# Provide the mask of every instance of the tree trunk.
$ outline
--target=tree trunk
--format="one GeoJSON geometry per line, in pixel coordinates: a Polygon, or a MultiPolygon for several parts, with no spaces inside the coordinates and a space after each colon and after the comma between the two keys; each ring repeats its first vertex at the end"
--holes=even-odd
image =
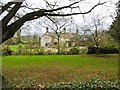
{"type": "Polygon", "coordinates": [[[99,49],[99,45],[100,44],[96,43],[96,48],[99,49]]]}
{"type": "Polygon", "coordinates": [[[29,55],[32,55],[32,41],[30,39],[29,48],[30,51],[29,52],[29,55]]]}
{"type": "Polygon", "coordinates": [[[96,41],[96,54],[100,54],[99,49],[99,45],[96,41]]]}
{"type": "Polygon", "coordinates": [[[60,37],[58,37],[57,41],[58,39],[58,48],[57,46],[58,52],[58,56],[60,53],[60,37]]]}
{"type": "Polygon", "coordinates": [[[18,44],[22,43],[21,38],[21,30],[18,30],[17,33],[17,44],[18,44]]]}
{"type": "Polygon", "coordinates": [[[118,57],[118,78],[119,82],[118,82],[120,86],[120,69],[119,71],[120,67],[120,40],[118,43],[118,48],[119,52],[118,57]]]}

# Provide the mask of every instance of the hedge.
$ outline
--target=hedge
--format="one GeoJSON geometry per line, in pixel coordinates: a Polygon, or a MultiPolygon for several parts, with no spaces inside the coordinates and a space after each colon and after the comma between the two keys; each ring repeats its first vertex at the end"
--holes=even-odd
{"type": "Polygon", "coordinates": [[[92,47],[88,47],[88,51],[87,54],[118,54],[119,52],[120,51],[116,48],[109,47],[101,48],[92,47]]]}
{"type": "Polygon", "coordinates": [[[64,82],[50,85],[46,86],[42,85],[34,86],[36,85],[27,87],[23,88],[25,87],[20,88],[19,86],[19,88],[15,86],[11,87],[9,87],[9,89],[8,88],[6,89],[5,87],[1,90],[116,90],[120,90],[120,87],[118,81],[113,81],[115,82],[103,80],[97,79],[93,79],[87,82],[81,82],[77,83],[73,82],[65,83],[64,82]]]}

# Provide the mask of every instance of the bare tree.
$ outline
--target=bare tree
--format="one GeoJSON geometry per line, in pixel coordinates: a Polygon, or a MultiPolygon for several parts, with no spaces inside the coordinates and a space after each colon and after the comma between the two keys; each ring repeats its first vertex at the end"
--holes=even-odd
{"type": "Polygon", "coordinates": [[[48,35],[51,37],[55,39],[57,39],[57,46],[58,54],[60,54],[60,41],[61,37],[65,37],[63,35],[67,34],[66,33],[66,29],[68,25],[69,27],[72,23],[73,19],[71,18],[62,18],[64,17],[60,18],[54,17],[49,17],[50,21],[46,21],[46,19],[44,23],[47,27],[48,28],[51,30],[52,33],[53,31],[54,35],[50,34],[52,35],[48,35]]]}
{"type": "Polygon", "coordinates": [[[21,28],[24,24],[26,22],[32,20],[37,19],[44,16],[48,17],[51,16],[68,16],[72,15],[85,14],[90,13],[93,9],[99,5],[102,5],[107,2],[100,3],[102,2],[99,2],[95,5],[93,7],[92,6],[90,10],[83,12],[78,12],[76,13],[72,12],[64,13],[60,13],[61,10],[67,9],[71,10],[77,8],[75,9],[80,8],[78,4],[79,3],[83,1],[84,0],[82,0],[71,2],[71,4],[65,6],[61,6],[54,4],[54,5],[44,0],[46,3],[47,4],[50,6],[55,6],[51,9],[35,8],[31,8],[26,5],[22,5],[24,1],[24,0],[17,1],[15,0],[10,2],[9,2],[0,8],[0,10],[2,10],[1,14],[0,12],[1,15],[4,11],[8,11],[8,14],[2,18],[2,20],[0,22],[2,22],[2,40],[1,44],[2,43],[10,38],[14,36],[15,32],[21,28]],[[22,18],[17,18],[19,19],[14,22],[10,24],[11,23],[9,23],[16,14],[21,8],[27,9],[25,8],[33,10],[33,11],[27,13],[25,12],[23,16],[20,17],[22,18]]]}
{"type": "MultiPolygon", "coordinates": [[[[106,34],[106,29],[107,27],[105,27],[106,26],[104,21],[106,17],[101,17],[99,15],[96,15],[97,16],[93,15],[93,17],[91,18],[91,20],[90,20],[89,24],[87,26],[84,26],[85,28],[84,28],[85,29],[84,32],[88,32],[89,35],[88,36],[89,36],[89,40],[93,40],[89,42],[93,42],[92,44],[94,44],[95,47],[98,49],[100,45],[101,42],[101,39],[106,34]],[[89,25],[89,26],[88,26],[89,25]],[[90,39],[91,38],[91,39],[90,39]]],[[[88,37],[87,37],[88,38],[88,37]]]]}

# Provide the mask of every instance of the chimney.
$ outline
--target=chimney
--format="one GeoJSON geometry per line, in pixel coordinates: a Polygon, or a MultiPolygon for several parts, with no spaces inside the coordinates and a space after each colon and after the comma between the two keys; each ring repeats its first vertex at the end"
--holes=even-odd
{"type": "Polygon", "coordinates": [[[77,35],[79,32],[78,28],[76,31],[77,35]]]}
{"type": "Polygon", "coordinates": [[[46,27],[46,32],[50,32],[48,30],[48,27],[46,27]]]}
{"type": "Polygon", "coordinates": [[[63,29],[64,33],[66,33],[66,28],[63,29]]]}

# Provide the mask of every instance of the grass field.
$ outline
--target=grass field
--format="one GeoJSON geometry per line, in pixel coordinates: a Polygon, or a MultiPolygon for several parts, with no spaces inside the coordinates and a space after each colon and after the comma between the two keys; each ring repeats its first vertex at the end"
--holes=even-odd
{"type": "Polygon", "coordinates": [[[13,51],[14,51],[18,50],[19,46],[22,46],[22,48],[28,45],[26,44],[19,44],[15,45],[9,45],[9,48],[13,51]]]}
{"type": "Polygon", "coordinates": [[[108,80],[113,80],[113,81],[117,79],[118,65],[117,58],[118,60],[117,55],[109,55],[102,57],[98,57],[94,55],[87,55],[61,56],[63,55],[59,56],[55,55],[56,56],[3,56],[2,62],[3,66],[3,72],[6,78],[10,80],[13,83],[19,86],[25,86],[43,84],[49,84],[61,82],[74,82],[85,81],[89,80],[93,78],[96,78],[108,80]]]}
{"type": "Polygon", "coordinates": [[[9,45],[10,49],[14,51],[18,49],[17,48],[20,46],[18,45],[10,45],[10,47],[9,45]]]}

